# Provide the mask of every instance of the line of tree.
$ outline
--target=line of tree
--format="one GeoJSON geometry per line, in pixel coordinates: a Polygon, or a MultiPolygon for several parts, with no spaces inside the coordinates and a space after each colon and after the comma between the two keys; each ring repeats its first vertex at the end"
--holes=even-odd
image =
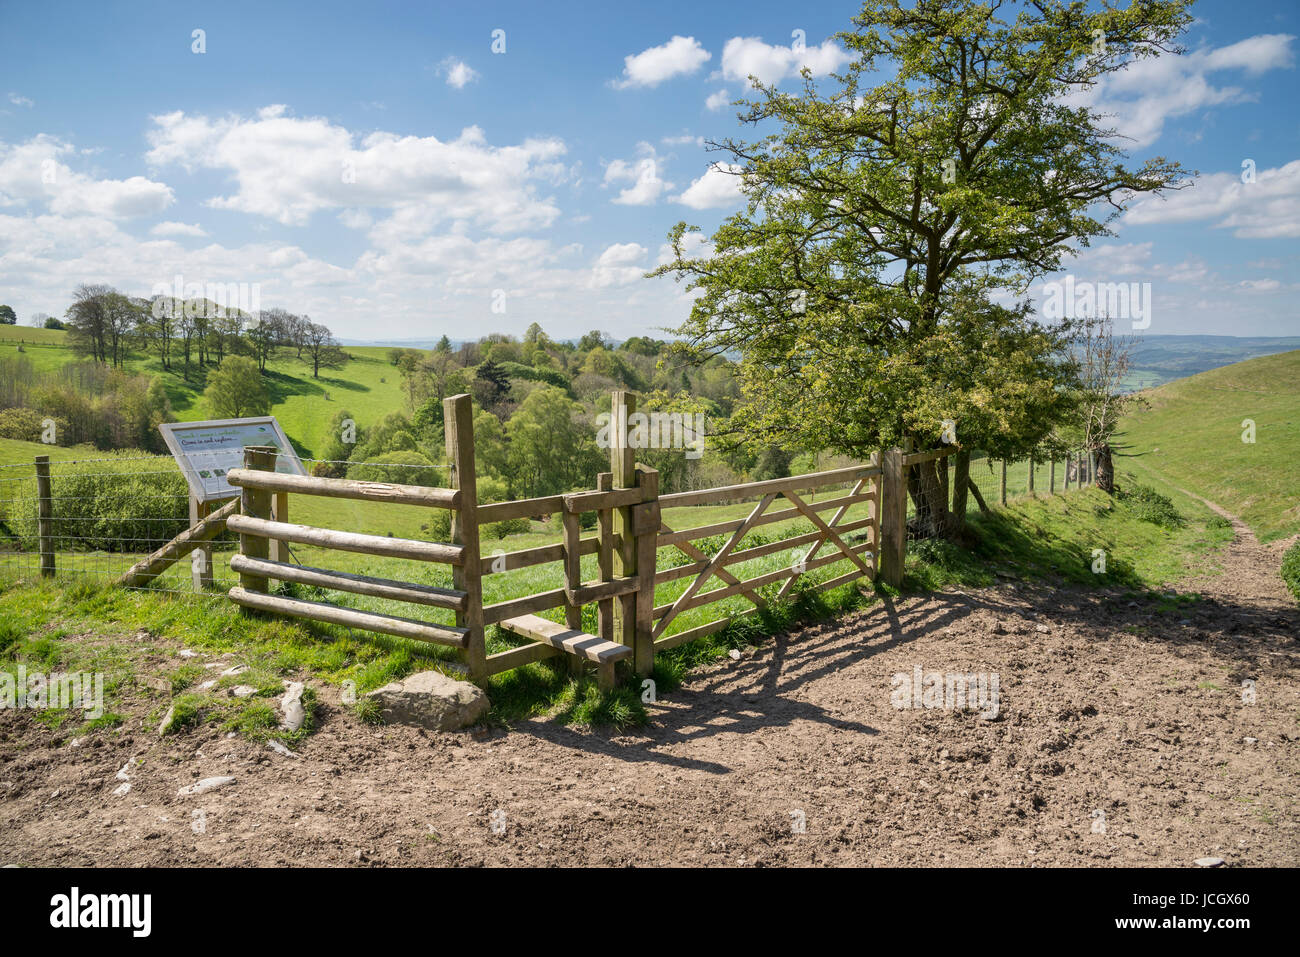
{"type": "Polygon", "coordinates": [[[268,361],[292,351],[296,358],[311,363],[313,378],[319,378],[321,369],[340,368],[347,358],[328,327],[280,308],[265,309],[256,315],[203,298],[180,299],[158,295],[148,299],[127,296],[107,284],[82,284],[75,290],[62,325],[68,330],[70,346],[78,353],[106,365],[121,368],[130,356],[143,353],[157,359],[164,371],[180,370],[187,379],[193,372],[220,365],[230,354],[252,358],[260,372],[265,373],[268,361]]]}

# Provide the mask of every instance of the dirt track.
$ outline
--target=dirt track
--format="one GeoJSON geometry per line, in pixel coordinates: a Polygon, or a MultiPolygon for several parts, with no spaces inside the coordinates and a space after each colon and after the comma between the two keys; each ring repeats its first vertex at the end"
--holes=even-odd
{"type": "Polygon", "coordinates": [[[626,735],[568,730],[538,719],[488,734],[428,735],[408,728],[363,726],[322,688],[321,726],[294,760],[209,729],[162,742],[149,732],[101,735],[77,748],[52,746],[51,735],[19,711],[0,714],[0,864],[199,864],[636,865],[1184,865],[1211,855],[1233,866],[1300,863],[1300,645],[1300,612],[1286,595],[1276,571],[1282,549],[1261,547],[1239,522],[1236,541],[1224,556],[1222,574],[1179,587],[1205,596],[1199,603],[1124,600],[1095,592],[1009,586],[893,602],[830,625],[807,628],[701,672],[654,710],[652,726],[626,735]],[[999,674],[1000,712],[991,721],[971,711],[896,709],[891,703],[891,676],[923,671],[999,674]],[[177,789],[201,777],[229,774],[237,783],[198,798],[177,798],[177,789]],[[131,756],[144,758],[127,795],[115,796],[116,772],[131,756]],[[1256,704],[1242,703],[1245,680],[1255,681],[1256,704]],[[493,834],[493,812],[504,811],[505,834],[493,834]],[[205,833],[194,834],[195,809],[202,812],[205,833]]]}

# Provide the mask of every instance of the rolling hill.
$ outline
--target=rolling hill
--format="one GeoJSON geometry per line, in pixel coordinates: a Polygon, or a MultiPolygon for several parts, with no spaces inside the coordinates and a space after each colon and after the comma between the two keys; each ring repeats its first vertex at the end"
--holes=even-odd
{"type": "Polygon", "coordinates": [[[1300,354],[1299,350],[1244,361],[1174,381],[1142,393],[1150,406],[1127,415],[1115,440],[1121,455],[1116,467],[1131,470],[1138,478],[1155,477],[1204,496],[1243,518],[1264,542],[1300,533],[1300,354]],[[1254,442],[1247,441],[1248,421],[1254,422],[1254,442]]]}

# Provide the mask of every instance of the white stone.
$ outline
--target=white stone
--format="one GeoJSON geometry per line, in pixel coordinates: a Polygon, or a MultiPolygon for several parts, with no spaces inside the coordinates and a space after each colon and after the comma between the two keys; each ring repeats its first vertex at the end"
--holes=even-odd
{"type": "Polygon", "coordinates": [[[305,712],[301,702],[304,686],[302,682],[290,682],[280,704],[283,716],[280,727],[290,731],[296,731],[300,729],[305,719],[305,712]]]}
{"type": "Polygon", "coordinates": [[[192,785],[177,790],[178,796],[191,796],[200,795],[219,788],[235,783],[236,779],[232,776],[204,778],[192,785]]]}

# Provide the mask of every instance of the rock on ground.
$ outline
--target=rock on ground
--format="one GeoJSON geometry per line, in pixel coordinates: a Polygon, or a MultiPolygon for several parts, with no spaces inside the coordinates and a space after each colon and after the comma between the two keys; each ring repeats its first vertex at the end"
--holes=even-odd
{"type": "Polygon", "coordinates": [[[456,680],[436,671],[425,671],[413,674],[400,681],[391,683],[366,695],[379,703],[383,719],[387,722],[416,725],[430,730],[451,731],[477,723],[490,708],[490,701],[483,690],[467,682],[456,680]]]}

